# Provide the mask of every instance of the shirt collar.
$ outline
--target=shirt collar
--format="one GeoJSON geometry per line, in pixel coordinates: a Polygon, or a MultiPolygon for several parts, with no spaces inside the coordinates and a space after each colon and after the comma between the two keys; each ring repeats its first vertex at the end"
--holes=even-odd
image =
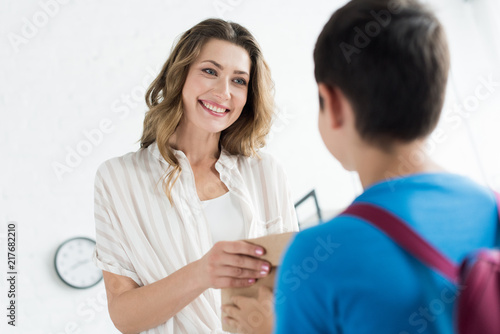
{"type": "MultiPolygon", "coordinates": [[[[232,155],[227,151],[223,147],[220,156],[216,164],[216,166],[219,164],[225,168],[229,169],[233,169],[236,165],[237,161],[237,155],[232,155]]],[[[168,164],[163,157],[160,152],[156,141],[147,148],[152,155],[163,163],[168,164]]],[[[184,152],[172,148],[175,155],[179,160],[183,160],[187,161],[187,158],[184,152]]]]}

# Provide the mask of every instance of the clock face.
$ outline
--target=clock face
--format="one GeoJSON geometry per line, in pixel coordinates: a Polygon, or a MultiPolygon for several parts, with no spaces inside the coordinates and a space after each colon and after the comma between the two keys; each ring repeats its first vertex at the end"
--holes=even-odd
{"type": "Polygon", "coordinates": [[[102,278],[102,271],[93,264],[91,257],[96,244],[94,240],[83,237],[78,237],[67,240],[61,245],[56,252],[55,259],[55,265],[56,271],[60,278],[68,285],[75,288],[88,288],[98,283],[102,278]]]}

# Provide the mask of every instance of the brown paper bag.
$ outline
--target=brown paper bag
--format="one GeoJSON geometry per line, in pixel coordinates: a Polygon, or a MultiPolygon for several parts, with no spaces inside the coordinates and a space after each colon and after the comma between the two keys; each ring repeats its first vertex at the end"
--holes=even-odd
{"type": "MultiPolygon", "coordinates": [[[[282,253],[287,245],[291,238],[296,232],[287,232],[289,233],[275,234],[252,239],[246,239],[247,242],[263,247],[266,251],[264,255],[259,258],[263,259],[271,263],[271,268],[268,276],[258,279],[256,283],[250,287],[242,288],[232,288],[222,289],[221,293],[222,305],[231,304],[231,297],[235,295],[249,297],[257,298],[258,290],[261,285],[268,287],[272,290],[274,286],[274,281],[276,272],[282,253]]],[[[223,330],[228,332],[237,333],[236,329],[229,326],[223,323],[223,330]]],[[[226,316],[223,312],[222,317],[226,316]]]]}

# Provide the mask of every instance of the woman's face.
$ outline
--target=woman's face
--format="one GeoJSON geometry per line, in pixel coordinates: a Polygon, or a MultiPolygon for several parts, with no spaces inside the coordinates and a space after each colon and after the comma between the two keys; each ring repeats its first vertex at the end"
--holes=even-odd
{"type": "Polygon", "coordinates": [[[182,93],[184,110],[183,121],[186,126],[211,133],[219,133],[234,123],[239,117],[246,102],[250,75],[251,61],[246,50],[241,47],[226,41],[211,39],[202,48],[199,56],[190,66],[182,93]]]}

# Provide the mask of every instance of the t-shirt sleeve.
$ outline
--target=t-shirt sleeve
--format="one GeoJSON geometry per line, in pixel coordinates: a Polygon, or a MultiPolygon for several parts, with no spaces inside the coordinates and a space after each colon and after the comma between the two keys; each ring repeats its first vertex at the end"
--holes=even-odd
{"type": "MultiPolygon", "coordinates": [[[[329,293],[325,290],[325,284],[321,280],[319,265],[311,251],[319,242],[312,243],[302,236],[304,232],[300,232],[294,238],[286,251],[281,265],[278,270],[275,291],[275,312],[276,316],[274,334],[307,333],[340,333],[334,325],[332,310],[332,302],[328,297],[329,293]]],[[[321,249],[321,256],[325,256],[328,251],[321,249]]]]}
{"type": "Polygon", "coordinates": [[[105,176],[107,173],[106,164],[102,164],[96,174],[94,188],[94,212],[96,232],[96,246],[93,253],[92,259],[96,266],[101,269],[112,273],[132,278],[138,285],[143,286],[125,249],[125,240],[119,224],[119,220],[111,191],[112,189],[105,176]]]}

